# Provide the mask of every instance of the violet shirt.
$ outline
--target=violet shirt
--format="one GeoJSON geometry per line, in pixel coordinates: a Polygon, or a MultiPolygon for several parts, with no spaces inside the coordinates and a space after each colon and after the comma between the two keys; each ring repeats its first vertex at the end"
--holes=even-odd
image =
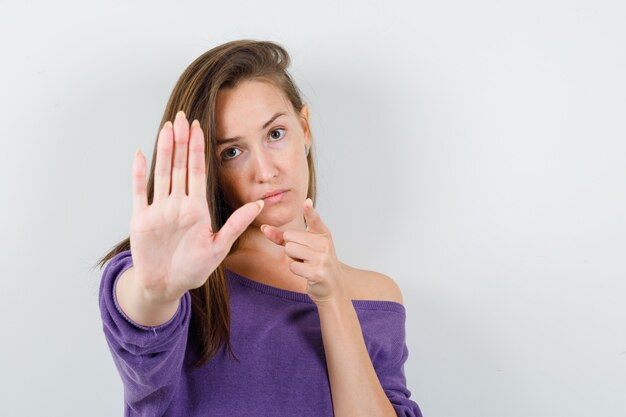
{"type": "MultiPolygon", "coordinates": [[[[133,264],[130,249],[119,253],[107,263],[102,275],[99,293],[99,303],[105,337],[124,386],[124,416],[204,417],[209,416],[333,416],[332,400],[317,306],[307,294],[275,288],[226,270],[227,286],[231,311],[231,344],[239,362],[230,356],[226,346],[222,346],[216,355],[201,368],[192,368],[198,356],[188,335],[191,312],[191,299],[188,291],[181,299],[178,311],[168,322],[156,327],[146,327],[133,322],[120,308],[115,295],[115,285],[119,276],[133,264]]],[[[351,300],[360,322],[367,349],[380,382],[398,416],[421,417],[419,406],[411,399],[404,373],[404,364],[409,356],[405,340],[405,307],[393,301],[351,300]]]]}

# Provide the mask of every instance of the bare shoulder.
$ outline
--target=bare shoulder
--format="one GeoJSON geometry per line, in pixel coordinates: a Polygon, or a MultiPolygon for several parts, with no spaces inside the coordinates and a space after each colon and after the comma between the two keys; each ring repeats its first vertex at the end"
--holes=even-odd
{"type": "Polygon", "coordinates": [[[359,300],[392,301],[403,305],[403,298],[400,287],[391,277],[379,272],[366,270],[357,268],[341,263],[347,273],[352,300],[359,300]]]}

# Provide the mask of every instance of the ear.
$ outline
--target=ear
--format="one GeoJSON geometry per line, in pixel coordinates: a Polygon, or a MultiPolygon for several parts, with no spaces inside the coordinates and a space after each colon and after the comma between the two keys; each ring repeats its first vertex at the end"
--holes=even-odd
{"type": "Polygon", "coordinates": [[[300,117],[302,121],[302,126],[305,136],[305,141],[306,145],[310,148],[311,144],[311,137],[309,120],[310,116],[309,112],[309,108],[307,103],[305,103],[302,108],[300,112],[300,117]]]}

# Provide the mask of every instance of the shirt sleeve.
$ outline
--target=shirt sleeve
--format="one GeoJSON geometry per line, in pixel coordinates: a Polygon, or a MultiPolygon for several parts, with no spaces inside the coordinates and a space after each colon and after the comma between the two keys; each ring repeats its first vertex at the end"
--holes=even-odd
{"type": "Polygon", "coordinates": [[[399,313],[393,312],[389,323],[388,331],[384,346],[387,354],[377,356],[374,366],[380,382],[398,417],[422,417],[421,411],[417,403],[410,398],[411,393],[407,386],[406,377],[404,371],[404,366],[409,354],[405,338],[405,327],[406,317],[405,313],[399,313]]]}
{"type": "Polygon", "coordinates": [[[187,340],[188,330],[191,314],[191,301],[189,291],[182,296],[177,312],[167,323],[154,327],[146,327],[132,321],[119,306],[115,293],[115,286],[122,273],[133,265],[130,249],[125,250],[114,256],[105,267],[100,284],[99,297],[99,304],[105,337],[114,361],[123,382],[126,407],[130,407],[137,415],[156,416],[164,413],[171,401],[180,378],[187,340]]]}

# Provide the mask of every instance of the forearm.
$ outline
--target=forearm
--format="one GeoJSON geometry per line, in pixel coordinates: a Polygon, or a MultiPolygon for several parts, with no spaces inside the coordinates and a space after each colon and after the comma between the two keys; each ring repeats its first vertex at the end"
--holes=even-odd
{"type": "Polygon", "coordinates": [[[140,287],[135,278],[135,268],[131,267],[122,273],[117,282],[115,290],[118,303],[120,307],[127,316],[136,323],[144,326],[155,327],[167,323],[176,313],[179,306],[180,300],[158,302],[147,298],[144,294],[144,290],[140,287]]]}
{"type": "Polygon", "coordinates": [[[323,305],[318,305],[322,337],[324,346],[331,390],[334,415],[338,417],[348,417],[383,416],[396,417],[396,413],[381,385],[370,358],[366,347],[358,317],[350,299],[338,303],[323,305]]]}

